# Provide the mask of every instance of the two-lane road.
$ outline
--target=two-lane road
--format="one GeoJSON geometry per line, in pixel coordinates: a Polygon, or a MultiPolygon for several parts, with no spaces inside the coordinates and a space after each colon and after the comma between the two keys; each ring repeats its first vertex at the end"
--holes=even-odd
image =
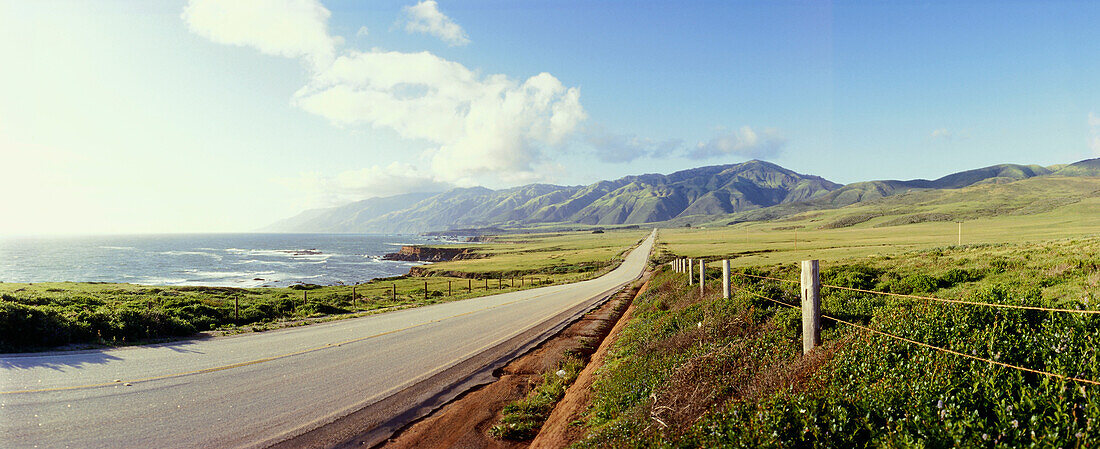
{"type": "Polygon", "coordinates": [[[550,320],[632,280],[642,273],[654,240],[652,233],[616,270],[599,278],[574,284],[545,287],[267,333],[125,349],[0,356],[0,447],[264,447],[309,431],[384,400],[478,355],[523,336],[550,320]]]}

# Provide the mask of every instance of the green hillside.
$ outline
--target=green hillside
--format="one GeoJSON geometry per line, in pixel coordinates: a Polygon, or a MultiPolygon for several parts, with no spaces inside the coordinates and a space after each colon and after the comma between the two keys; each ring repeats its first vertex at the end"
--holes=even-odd
{"type": "Polygon", "coordinates": [[[645,174],[580,186],[535,184],[496,191],[482,187],[462,188],[436,194],[414,194],[366,200],[332,209],[312,210],[274,224],[266,230],[289,232],[411,233],[489,227],[516,230],[577,229],[645,224],[666,227],[731,225],[736,223],[789,219],[808,213],[823,213],[833,219],[818,226],[841,228],[863,223],[882,226],[910,223],[962,220],[1012,213],[1032,213],[1076,201],[1086,194],[1071,186],[1061,190],[1034,191],[1041,183],[1007,187],[1035,179],[1075,178],[1100,176],[1100,158],[1064,165],[1050,166],[1003,164],[950,174],[934,180],[880,180],[854,183],[842,186],[816,176],[800,174],[771,163],[755,160],[737,164],[702,167],[668,174],[645,174]],[[956,206],[933,206],[945,202],[956,206]]]}
{"type": "Polygon", "coordinates": [[[681,216],[725,214],[815,198],[841,186],[816,176],[802,175],[771,163],[756,160],[738,164],[703,167],[666,175],[650,174],[598,182],[588,186],[561,186],[536,184],[501,190],[492,190],[480,187],[456,189],[414,201],[406,201],[403,207],[382,211],[377,208],[369,209],[372,217],[363,217],[369,213],[352,213],[361,203],[319,212],[310,211],[272,226],[270,230],[300,232],[380,232],[411,233],[461,228],[497,226],[514,228],[550,223],[568,223],[584,225],[607,225],[638,224],[665,221],[681,216]],[[349,213],[363,220],[347,220],[349,213]]]}

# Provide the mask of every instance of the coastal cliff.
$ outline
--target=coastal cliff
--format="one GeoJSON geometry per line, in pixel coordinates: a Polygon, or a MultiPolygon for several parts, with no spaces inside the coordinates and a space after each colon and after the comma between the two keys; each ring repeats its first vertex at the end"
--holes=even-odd
{"type": "Polygon", "coordinates": [[[455,260],[472,257],[469,248],[440,248],[409,245],[401,247],[400,252],[384,254],[383,260],[435,262],[455,260]]]}

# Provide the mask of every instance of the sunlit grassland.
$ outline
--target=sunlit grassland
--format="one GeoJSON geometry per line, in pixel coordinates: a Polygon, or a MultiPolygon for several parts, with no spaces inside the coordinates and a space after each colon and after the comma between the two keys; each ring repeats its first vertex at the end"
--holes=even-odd
{"type": "Polygon", "coordinates": [[[564,271],[563,267],[605,265],[617,259],[630,247],[641,241],[651,230],[647,229],[609,230],[603,233],[581,232],[527,234],[512,234],[493,237],[491,241],[483,244],[460,246],[472,246],[478,255],[487,257],[444,262],[430,265],[426,269],[436,272],[456,271],[481,274],[518,273],[552,273],[564,271]]]}
{"type": "Polygon", "coordinates": [[[1100,235],[1050,237],[1050,233],[1024,234],[1013,242],[930,247],[889,256],[837,258],[822,262],[821,281],[827,285],[913,296],[902,298],[822,287],[822,314],[955,352],[936,351],[858,329],[827,319],[823,323],[822,346],[802,355],[799,267],[791,263],[744,268],[754,274],[795,281],[790,283],[734,276],[731,300],[722,299],[718,270],[710,270],[705,296],[666,266],[651,282],[651,289],[635,301],[635,312],[613,347],[593,386],[593,402],[585,414],[588,434],[579,447],[624,447],[642,441],[649,447],[1094,447],[1100,440],[1100,403],[1096,385],[1057,377],[1066,376],[1100,382],[1100,356],[1095,343],[1100,336],[1100,314],[995,308],[971,304],[951,304],[917,298],[921,296],[987,303],[1079,310],[1100,310],[1100,235]],[[962,354],[1056,374],[1049,376],[971,360],[962,354]],[[781,306],[762,297],[791,305],[781,306]]]}
{"type": "MultiPolygon", "coordinates": [[[[1100,189],[1100,180],[1093,178],[1059,178],[1046,181],[1051,189],[1063,189],[1061,196],[1037,197],[1012,213],[983,217],[977,215],[1005,202],[993,196],[983,201],[963,195],[969,192],[953,192],[964,201],[952,201],[942,204],[924,204],[911,198],[895,198],[875,204],[804,213],[779,221],[739,224],[717,228],[678,228],[662,230],[658,251],[670,256],[716,258],[731,258],[733,266],[751,266],[780,263],[790,263],[808,259],[833,260],[896,254],[917,250],[959,244],[959,225],[954,221],[939,221],[885,226],[902,218],[940,213],[971,218],[962,220],[961,244],[966,245],[1032,242],[1100,234],[1100,199],[1095,192],[1100,189]],[[844,218],[864,214],[885,214],[850,226],[831,229],[827,226],[844,218]],[[1072,195],[1085,195],[1067,204],[1063,198],[1072,195]],[[1052,209],[1037,213],[1025,208],[1052,209]]],[[[984,186],[984,190],[1002,186],[984,186]]]]}

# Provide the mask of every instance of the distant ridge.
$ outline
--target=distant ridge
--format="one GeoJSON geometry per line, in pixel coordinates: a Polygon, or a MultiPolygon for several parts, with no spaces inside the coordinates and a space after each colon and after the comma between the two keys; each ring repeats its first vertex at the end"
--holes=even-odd
{"type": "Polygon", "coordinates": [[[841,186],[817,176],[803,175],[768,162],[753,160],[744,163],[703,167],[676,172],[668,175],[648,174],[598,182],[587,186],[565,186],[534,184],[508,189],[492,190],[481,187],[455,189],[434,195],[375,198],[329,209],[311,210],[269,226],[264,230],[285,232],[384,233],[417,233],[457,228],[512,227],[548,223],[572,223],[590,225],[638,224],[670,220],[681,216],[723,214],[812,199],[841,186]]]}
{"type": "Polygon", "coordinates": [[[772,163],[756,160],[735,164],[700,167],[667,174],[646,174],[599,182],[586,186],[565,186],[534,184],[494,191],[483,187],[460,188],[440,193],[415,193],[383,198],[373,198],[333,208],[310,210],[273,224],[263,230],[280,232],[385,233],[418,233],[465,228],[513,228],[552,224],[608,226],[666,222],[671,225],[685,224],[696,218],[731,216],[732,222],[774,219],[803,211],[842,207],[907,192],[940,189],[958,189],[982,183],[1008,183],[1041,176],[1100,176],[1099,158],[1058,166],[1002,164],[950,174],[934,180],[886,180],[859,182],[841,186],[818,176],[800,174],[772,163]]]}

